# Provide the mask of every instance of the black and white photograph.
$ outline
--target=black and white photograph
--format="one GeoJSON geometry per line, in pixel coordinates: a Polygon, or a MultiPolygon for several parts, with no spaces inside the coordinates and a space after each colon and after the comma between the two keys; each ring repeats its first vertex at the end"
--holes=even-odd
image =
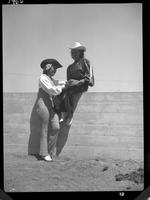
{"type": "Polygon", "coordinates": [[[23,4],[23,2],[12,1],[2,6],[3,82],[3,127],[4,175],[4,192],[68,192],[72,191],[127,192],[137,191],[142,192],[144,188],[144,142],[143,119],[143,70],[142,17],[142,3],[72,4],[23,4]]]}

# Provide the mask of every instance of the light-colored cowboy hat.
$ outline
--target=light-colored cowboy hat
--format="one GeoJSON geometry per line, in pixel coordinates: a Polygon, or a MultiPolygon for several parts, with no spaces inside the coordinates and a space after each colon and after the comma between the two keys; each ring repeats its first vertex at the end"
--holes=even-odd
{"type": "Polygon", "coordinates": [[[73,43],[75,44],[69,49],[73,50],[76,49],[77,50],[81,50],[86,51],[86,48],[78,42],[73,43]]]}

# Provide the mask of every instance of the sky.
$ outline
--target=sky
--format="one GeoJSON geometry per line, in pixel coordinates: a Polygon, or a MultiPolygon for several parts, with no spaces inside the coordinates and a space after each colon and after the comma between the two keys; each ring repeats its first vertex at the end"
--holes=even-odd
{"type": "Polygon", "coordinates": [[[38,81],[39,77],[42,73],[40,66],[41,61],[46,58],[56,58],[64,67],[58,70],[54,78],[60,80],[65,80],[67,68],[73,61],[70,55],[70,48],[75,42],[79,42],[86,47],[85,57],[90,60],[91,64],[93,67],[95,79],[95,86],[89,88],[89,92],[132,92],[143,91],[143,84],[142,29],[142,3],[130,3],[126,4],[56,4],[4,5],[2,7],[2,21],[3,43],[3,92],[38,92],[38,81]]]}

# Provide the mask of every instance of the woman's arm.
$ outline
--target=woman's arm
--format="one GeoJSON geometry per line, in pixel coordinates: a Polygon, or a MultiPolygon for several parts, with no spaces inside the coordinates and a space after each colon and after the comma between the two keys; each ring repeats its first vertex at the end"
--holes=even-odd
{"type": "Polygon", "coordinates": [[[39,81],[39,87],[40,87],[46,92],[50,95],[54,95],[55,96],[61,93],[63,88],[66,86],[64,85],[56,85],[58,86],[54,85],[54,84],[49,78],[44,75],[41,75],[39,81]]]}
{"type": "Polygon", "coordinates": [[[52,78],[54,85],[55,83],[55,86],[61,85],[65,85],[66,84],[66,80],[62,81],[57,80],[53,79],[52,78]]]}

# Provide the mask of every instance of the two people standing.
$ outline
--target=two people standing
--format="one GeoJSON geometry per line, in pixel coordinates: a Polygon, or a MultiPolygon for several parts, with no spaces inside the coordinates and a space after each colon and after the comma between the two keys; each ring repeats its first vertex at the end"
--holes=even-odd
{"type": "Polygon", "coordinates": [[[53,59],[47,59],[42,61],[41,66],[43,70],[43,74],[39,77],[39,89],[36,101],[31,114],[30,123],[30,128],[31,132],[29,140],[28,150],[28,154],[32,154],[38,156],[42,159],[46,161],[52,161],[54,154],[59,155],[63,148],[66,142],[71,124],[73,119],[73,115],[78,104],[79,100],[84,92],[88,90],[89,85],[91,76],[90,71],[90,64],[88,60],[84,58],[84,53],[86,48],[77,42],[71,49],[71,55],[74,61],[67,69],[67,81],[58,81],[53,78],[58,68],[61,68],[62,66],[57,60],[53,59]]]}

